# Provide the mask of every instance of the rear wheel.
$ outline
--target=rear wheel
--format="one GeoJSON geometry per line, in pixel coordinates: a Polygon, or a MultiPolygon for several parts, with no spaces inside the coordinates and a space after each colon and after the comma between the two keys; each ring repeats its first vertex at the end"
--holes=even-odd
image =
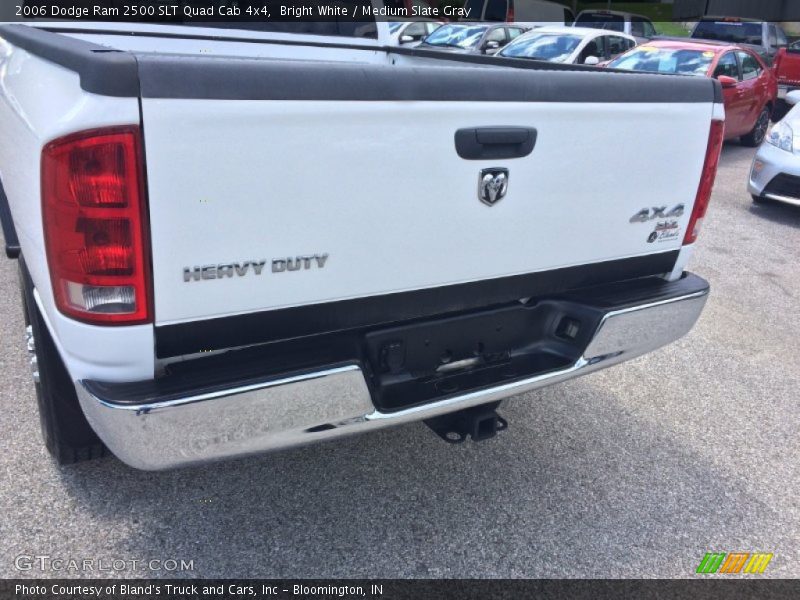
{"type": "Polygon", "coordinates": [[[42,435],[45,445],[58,464],[70,464],[103,456],[109,453],[87,421],[80,407],[75,388],[34,299],[32,282],[21,257],[19,265],[23,305],[27,327],[26,333],[36,392],[42,435]]]}
{"type": "Polygon", "coordinates": [[[766,136],[769,127],[771,111],[769,106],[765,106],[759,116],[752,131],[741,137],[741,141],[745,146],[752,147],[760,146],[766,136]]]}

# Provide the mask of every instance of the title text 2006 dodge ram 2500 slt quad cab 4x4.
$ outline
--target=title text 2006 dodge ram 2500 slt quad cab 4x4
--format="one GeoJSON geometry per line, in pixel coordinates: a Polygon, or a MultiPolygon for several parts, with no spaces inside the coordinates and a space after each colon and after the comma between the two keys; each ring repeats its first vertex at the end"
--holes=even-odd
{"type": "Polygon", "coordinates": [[[0,169],[5,239],[9,255],[17,257],[44,438],[50,451],[62,464],[110,452],[140,469],[162,469],[315,442],[421,419],[451,440],[489,437],[506,423],[493,412],[501,399],[608,367],[661,347],[689,332],[704,307],[709,288],[705,280],[684,271],[708,204],[722,141],[724,113],[720,85],[711,79],[618,72],[384,46],[385,23],[371,39],[150,24],[118,26],[0,26],[0,169]]]}

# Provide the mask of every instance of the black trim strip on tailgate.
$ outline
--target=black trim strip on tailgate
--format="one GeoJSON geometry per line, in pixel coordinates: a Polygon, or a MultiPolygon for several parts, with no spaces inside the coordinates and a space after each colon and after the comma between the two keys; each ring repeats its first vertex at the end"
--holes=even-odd
{"type": "Polygon", "coordinates": [[[668,252],[469,283],[289,308],[155,327],[156,352],[158,359],[201,352],[369,327],[382,326],[418,319],[489,307],[529,297],[546,297],[572,290],[671,272],[680,251],[668,252]]]}
{"type": "Polygon", "coordinates": [[[708,103],[721,101],[721,89],[718,81],[705,78],[613,71],[498,57],[455,56],[436,51],[329,44],[334,48],[356,48],[374,52],[387,52],[430,59],[429,65],[396,65],[344,62],[197,56],[119,51],[59,33],[23,25],[0,26],[0,36],[17,46],[78,73],[85,91],[112,96],[176,99],[368,101],[448,101],[634,103],[708,103]],[[476,71],[474,66],[461,66],[457,63],[504,67],[476,71]]]}

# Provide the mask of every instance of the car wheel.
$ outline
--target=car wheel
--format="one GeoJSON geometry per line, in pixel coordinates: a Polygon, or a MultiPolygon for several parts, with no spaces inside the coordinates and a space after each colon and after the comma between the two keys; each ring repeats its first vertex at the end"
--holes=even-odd
{"type": "Polygon", "coordinates": [[[769,107],[765,106],[759,116],[752,131],[741,137],[741,141],[745,146],[752,147],[760,146],[766,136],[769,127],[771,111],[769,107]]]}
{"type": "Polygon", "coordinates": [[[101,457],[109,453],[87,421],[80,406],[72,380],[60,356],[48,329],[37,307],[33,293],[33,285],[22,257],[19,258],[20,282],[22,290],[23,309],[26,316],[26,335],[37,399],[42,435],[45,445],[58,464],[64,465],[101,457]]]}

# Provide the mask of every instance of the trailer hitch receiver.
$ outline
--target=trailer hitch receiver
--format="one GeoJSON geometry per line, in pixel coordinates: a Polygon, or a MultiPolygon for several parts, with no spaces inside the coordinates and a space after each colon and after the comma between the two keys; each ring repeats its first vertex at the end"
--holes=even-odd
{"type": "Polygon", "coordinates": [[[507,429],[509,423],[495,412],[500,403],[493,403],[426,420],[424,422],[429,427],[441,438],[448,443],[457,444],[465,442],[470,436],[473,441],[482,441],[492,438],[500,431],[507,429]]]}

